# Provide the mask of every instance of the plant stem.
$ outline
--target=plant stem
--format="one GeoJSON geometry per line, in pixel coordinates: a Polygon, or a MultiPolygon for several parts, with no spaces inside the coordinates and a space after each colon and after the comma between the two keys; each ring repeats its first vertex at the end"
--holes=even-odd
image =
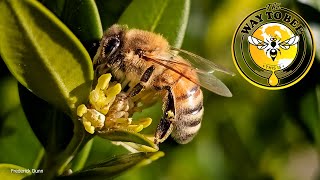
{"type": "Polygon", "coordinates": [[[81,170],[84,166],[90,153],[91,148],[93,143],[93,139],[92,139],[88,141],[82,149],[81,147],[81,150],[73,160],[71,169],[72,169],[73,173],[74,172],[81,170]]]}
{"type": "Polygon", "coordinates": [[[45,165],[43,177],[39,177],[42,178],[45,176],[45,179],[53,179],[55,176],[63,174],[65,171],[67,166],[74,157],[77,152],[91,139],[84,130],[80,123],[81,122],[75,122],[74,125],[74,134],[69,144],[65,150],[61,153],[57,155],[49,154],[47,154],[47,159],[45,165]]]}
{"type": "Polygon", "coordinates": [[[57,174],[60,175],[65,171],[65,168],[69,162],[73,159],[76,153],[77,151],[78,153],[79,148],[82,143],[86,143],[87,142],[83,142],[84,138],[84,132],[75,132],[73,137],[70,143],[67,147],[67,148],[59,157],[57,163],[57,174]]]}
{"type": "Polygon", "coordinates": [[[32,167],[34,168],[32,169],[38,169],[40,164],[41,164],[41,162],[45,154],[45,152],[44,148],[41,148],[40,151],[39,151],[37,156],[34,162],[33,163],[32,167]]]}

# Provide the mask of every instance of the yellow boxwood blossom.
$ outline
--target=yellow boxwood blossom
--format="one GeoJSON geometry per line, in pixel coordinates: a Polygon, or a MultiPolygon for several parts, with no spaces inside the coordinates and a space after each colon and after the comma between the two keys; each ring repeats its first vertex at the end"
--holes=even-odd
{"type": "MultiPolygon", "coordinates": [[[[77,114],[81,119],[85,129],[88,133],[93,134],[97,131],[103,132],[103,130],[108,129],[119,129],[126,130],[137,133],[141,131],[152,123],[152,118],[143,118],[134,121],[130,116],[138,109],[132,101],[127,97],[125,93],[121,92],[121,85],[118,83],[111,82],[111,74],[104,74],[99,77],[96,87],[90,92],[89,99],[89,103],[87,106],[83,104],[77,107],[77,114]]],[[[128,143],[135,148],[142,149],[141,146],[135,145],[128,143]]]]}

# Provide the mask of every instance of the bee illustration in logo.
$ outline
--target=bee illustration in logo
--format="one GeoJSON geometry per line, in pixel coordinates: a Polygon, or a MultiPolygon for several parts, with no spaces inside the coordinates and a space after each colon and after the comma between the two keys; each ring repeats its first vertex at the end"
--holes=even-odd
{"type": "Polygon", "coordinates": [[[281,54],[280,48],[282,48],[283,50],[287,50],[291,47],[290,46],[297,44],[299,40],[299,36],[294,36],[288,39],[281,42],[280,41],[280,40],[274,37],[270,37],[267,41],[263,41],[259,39],[252,36],[248,36],[248,42],[253,45],[257,47],[259,50],[263,50],[266,49],[266,56],[269,53],[270,58],[274,61],[278,54],[279,53],[281,54]]]}
{"type": "Polygon", "coordinates": [[[163,101],[163,115],[157,128],[155,135],[155,144],[163,142],[170,134],[178,143],[185,144],[192,140],[197,133],[200,127],[203,114],[203,95],[200,86],[220,95],[230,97],[232,95],[228,88],[217,78],[211,73],[215,71],[220,71],[228,74],[232,74],[223,68],[216,65],[210,61],[186,51],[170,47],[168,41],[158,34],[146,31],[135,29],[129,29],[125,26],[118,25],[114,25],[107,30],[102,39],[97,53],[94,58],[93,63],[97,77],[108,72],[111,72],[116,81],[120,82],[126,94],[127,98],[133,98],[149,99],[158,95],[163,101]],[[150,94],[151,91],[151,97],[144,98],[145,94],[150,94]]]}

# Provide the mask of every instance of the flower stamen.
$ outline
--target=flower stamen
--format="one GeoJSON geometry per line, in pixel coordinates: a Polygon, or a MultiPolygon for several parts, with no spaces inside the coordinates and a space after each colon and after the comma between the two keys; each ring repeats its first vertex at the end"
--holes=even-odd
{"type": "Polygon", "coordinates": [[[131,115],[138,110],[142,110],[138,107],[138,103],[134,103],[131,98],[127,97],[126,93],[121,91],[121,84],[113,82],[111,82],[111,74],[104,74],[99,77],[98,82],[95,88],[90,92],[89,99],[89,103],[87,106],[83,104],[77,107],[77,114],[81,119],[85,129],[88,133],[93,134],[97,131],[101,132],[105,129],[121,129],[126,130],[137,133],[148,127],[152,122],[152,118],[142,118],[138,120],[133,121],[129,116],[133,116],[131,115]]]}

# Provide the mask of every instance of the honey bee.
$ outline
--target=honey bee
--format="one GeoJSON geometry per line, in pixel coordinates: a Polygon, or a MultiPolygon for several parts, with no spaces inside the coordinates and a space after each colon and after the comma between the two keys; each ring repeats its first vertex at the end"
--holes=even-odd
{"type": "Polygon", "coordinates": [[[170,134],[174,138],[176,142],[183,144],[190,142],[197,133],[200,127],[204,110],[203,105],[203,94],[199,86],[201,86],[217,94],[228,97],[233,96],[228,88],[217,78],[212,73],[216,71],[232,74],[225,69],[216,65],[210,61],[189,52],[171,47],[166,39],[158,34],[142,30],[134,29],[128,29],[127,26],[117,25],[112,25],[104,34],[97,52],[93,60],[96,76],[111,72],[116,81],[120,82],[128,98],[133,98],[142,94],[155,94],[147,97],[152,98],[157,95],[163,99],[163,115],[157,127],[155,134],[155,144],[163,142],[170,134]]]}

